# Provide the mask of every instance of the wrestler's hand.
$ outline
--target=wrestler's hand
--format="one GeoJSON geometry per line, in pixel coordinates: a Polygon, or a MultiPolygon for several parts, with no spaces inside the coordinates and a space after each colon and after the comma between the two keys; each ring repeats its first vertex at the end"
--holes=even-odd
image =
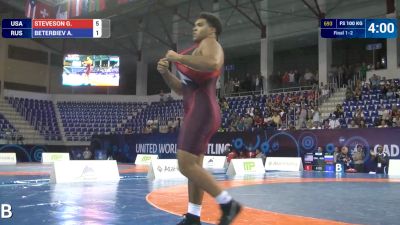
{"type": "Polygon", "coordinates": [[[167,74],[165,73],[169,72],[169,63],[166,58],[163,58],[159,60],[157,65],[157,69],[160,74],[167,74]]]}
{"type": "Polygon", "coordinates": [[[183,56],[179,54],[174,51],[170,50],[169,50],[166,55],[165,58],[170,62],[179,62],[180,58],[183,56]]]}

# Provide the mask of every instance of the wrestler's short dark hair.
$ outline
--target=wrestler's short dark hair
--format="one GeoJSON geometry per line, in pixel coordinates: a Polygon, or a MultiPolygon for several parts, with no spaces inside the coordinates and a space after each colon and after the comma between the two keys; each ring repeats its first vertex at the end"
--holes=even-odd
{"type": "Polygon", "coordinates": [[[217,37],[221,34],[222,30],[222,24],[219,18],[215,15],[211,13],[207,12],[201,12],[198,18],[201,19],[205,19],[210,26],[216,29],[216,33],[217,37]]]}

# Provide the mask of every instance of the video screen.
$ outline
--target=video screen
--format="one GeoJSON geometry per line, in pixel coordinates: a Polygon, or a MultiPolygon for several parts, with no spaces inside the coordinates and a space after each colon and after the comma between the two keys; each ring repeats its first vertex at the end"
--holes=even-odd
{"type": "Polygon", "coordinates": [[[63,65],[62,84],[68,86],[119,86],[119,81],[120,77],[119,72],[119,56],[101,55],[89,55],[69,54],[64,57],[63,65]]]}

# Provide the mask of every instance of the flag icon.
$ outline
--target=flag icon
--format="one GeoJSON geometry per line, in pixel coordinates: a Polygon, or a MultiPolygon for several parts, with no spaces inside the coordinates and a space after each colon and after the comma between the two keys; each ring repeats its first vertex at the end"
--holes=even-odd
{"type": "Polygon", "coordinates": [[[27,0],[27,2],[25,6],[25,16],[28,18],[33,18],[33,19],[35,18],[36,8],[36,0],[27,0]]]}

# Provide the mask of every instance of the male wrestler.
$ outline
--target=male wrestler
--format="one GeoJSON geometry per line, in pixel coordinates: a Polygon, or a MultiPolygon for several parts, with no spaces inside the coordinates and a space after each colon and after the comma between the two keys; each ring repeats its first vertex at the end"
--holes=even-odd
{"type": "Polygon", "coordinates": [[[165,58],[159,60],[157,68],[160,73],[170,88],[177,93],[183,95],[184,111],[184,122],[179,134],[177,155],[180,172],[188,178],[188,191],[189,197],[188,212],[185,217],[178,225],[200,225],[200,221],[201,207],[204,191],[210,194],[220,205],[222,212],[219,225],[229,225],[239,213],[241,209],[241,205],[237,202],[225,191],[220,188],[216,181],[207,171],[202,168],[202,162],[210,139],[220,126],[220,110],[216,98],[216,82],[223,68],[224,60],[224,55],[223,50],[217,40],[221,32],[222,28],[220,20],[212,14],[208,13],[201,13],[195,23],[193,30],[193,38],[195,45],[191,48],[184,51],[179,54],[171,50],[167,52],[165,58]],[[169,71],[169,62],[173,62],[177,68],[180,79],[169,71]],[[190,56],[186,54],[193,50],[190,56]]]}

